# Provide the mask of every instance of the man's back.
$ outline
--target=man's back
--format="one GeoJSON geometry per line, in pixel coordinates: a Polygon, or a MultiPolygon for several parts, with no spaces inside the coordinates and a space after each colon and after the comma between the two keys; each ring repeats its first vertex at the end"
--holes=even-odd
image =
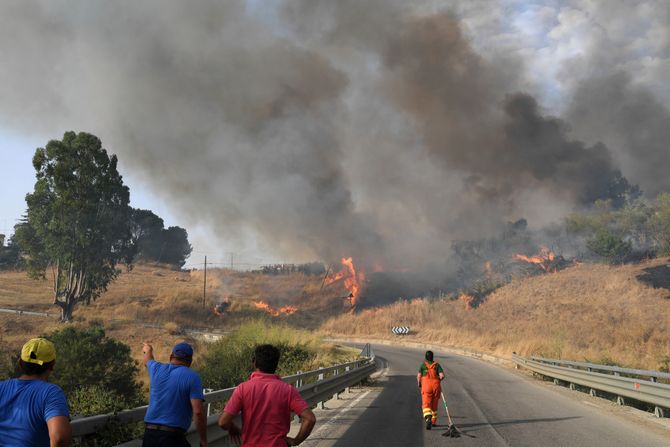
{"type": "Polygon", "coordinates": [[[58,386],[42,380],[33,380],[11,379],[0,383],[0,446],[39,446],[50,445],[49,434],[46,421],[56,416],[70,416],[63,391],[58,386]]]}
{"type": "Polygon", "coordinates": [[[180,428],[187,431],[191,423],[192,417],[191,399],[204,399],[201,381],[199,375],[187,366],[171,364],[166,364],[150,360],[147,364],[150,381],[150,401],[148,410],[144,422],[180,428]]]}
{"type": "Polygon", "coordinates": [[[254,372],[249,380],[239,385],[223,411],[235,415],[242,411],[243,424],[242,435],[244,447],[263,447],[286,446],[284,439],[290,428],[290,413],[300,414],[309,407],[294,387],[282,381],[278,375],[259,372],[254,372]]]}

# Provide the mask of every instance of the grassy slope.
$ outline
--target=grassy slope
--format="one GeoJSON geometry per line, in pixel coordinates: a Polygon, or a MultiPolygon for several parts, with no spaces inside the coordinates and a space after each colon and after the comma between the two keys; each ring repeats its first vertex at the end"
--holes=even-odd
{"type": "MultiPolygon", "coordinates": [[[[203,281],[202,272],[178,272],[160,266],[136,265],[132,272],[123,272],[100,298],[89,306],[80,306],[75,311],[73,324],[87,326],[93,323],[103,323],[108,335],[119,339],[131,346],[134,358],[141,359],[141,341],[149,340],[154,343],[158,360],[166,360],[171,346],[178,340],[198,341],[175,332],[174,327],[205,328],[224,331],[237,327],[242,321],[265,317],[269,323],[284,323],[303,328],[315,327],[322,321],[314,316],[338,312],[342,302],[336,298],[344,293],[332,287],[321,290],[321,278],[297,274],[286,276],[271,276],[216,269],[208,272],[207,285],[207,306],[202,305],[203,281]],[[273,318],[253,306],[252,300],[264,300],[273,305],[299,304],[301,310],[292,315],[273,318]],[[231,296],[231,316],[219,317],[212,312],[213,305],[226,296],[231,296]],[[167,324],[165,328],[158,329],[142,327],[138,322],[167,324]]],[[[58,314],[58,309],[51,304],[52,299],[49,281],[30,280],[24,272],[0,272],[0,308],[16,308],[58,314]]],[[[4,314],[0,313],[0,348],[16,352],[27,338],[50,332],[60,326],[55,319],[4,314]]]]}
{"type": "MultiPolygon", "coordinates": [[[[299,275],[273,276],[218,270],[208,273],[208,308],[202,308],[202,272],[180,273],[156,266],[138,265],[131,273],[123,273],[104,295],[91,305],[78,308],[75,313],[75,324],[104,323],[108,333],[132,346],[135,357],[139,358],[141,340],[147,339],[156,343],[159,356],[176,341],[186,338],[167,329],[152,329],[139,326],[133,321],[172,322],[171,326],[198,327],[226,330],[236,326],[244,320],[267,316],[268,321],[281,322],[300,328],[316,328],[329,317],[322,327],[325,332],[332,335],[390,337],[390,326],[409,325],[415,334],[408,337],[419,341],[438,342],[483,350],[507,356],[512,352],[594,361],[612,360],[625,365],[657,369],[663,356],[670,355],[670,303],[669,296],[670,272],[665,258],[643,264],[618,267],[588,264],[575,266],[558,273],[518,280],[498,290],[478,309],[469,311],[461,301],[439,301],[417,300],[399,303],[385,308],[364,310],[356,314],[342,314],[341,289],[336,285],[321,290],[321,278],[299,275]],[[252,301],[260,298],[275,306],[292,304],[302,308],[297,314],[273,318],[253,307],[252,301]],[[210,306],[225,296],[232,297],[230,314],[222,318],[211,313],[210,306]],[[667,288],[655,288],[637,278],[646,271],[652,271],[658,283],[667,288]]],[[[14,307],[52,312],[49,283],[29,280],[24,273],[0,273],[0,307],[14,307]]],[[[15,351],[27,337],[41,334],[59,326],[53,319],[22,317],[0,314],[0,344],[15,351]]]]}
{"type": "Polygon", "coordinates": [[[670,355],[670,294],[666,288],[655,288],[637,279],[651,270],[662,280],[670,277],[666,259],[660,259],[643,264],[615,267],[587,264],[578,265],[557,273],[514,281],[492,294],[480,308],[471,311],[460,301],[439,301],[417,300],[397,303],[387,308],[366,310],[356,315],[343,315],[332,319],[324,324],[323,329],[333,335],[373,336],[391,338],[390,326],[409,325],[415,334],[407,338],[419,341],[437,342],[478,349],[506,356],[513,352],[579,360],[614,361],[628,366],[655,369],[659,367],[664,356],[670,355]]]}

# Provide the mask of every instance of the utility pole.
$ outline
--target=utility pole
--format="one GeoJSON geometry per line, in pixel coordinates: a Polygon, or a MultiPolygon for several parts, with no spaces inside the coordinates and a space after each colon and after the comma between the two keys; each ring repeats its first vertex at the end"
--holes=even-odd
{"type": "Polygon", "coordinates": [[[231,252],[230,257],[230,269],[232,270],[234,267],[234,263],[233,259],[234,257],[234,253],[231,252]]]}
{"type": "Polygon", "coordinates": [[[204,276],[203,295],[203,308],[206,308],[206,295],[207,275],[207,256],[205,256],[204,265],[204,276]]]}

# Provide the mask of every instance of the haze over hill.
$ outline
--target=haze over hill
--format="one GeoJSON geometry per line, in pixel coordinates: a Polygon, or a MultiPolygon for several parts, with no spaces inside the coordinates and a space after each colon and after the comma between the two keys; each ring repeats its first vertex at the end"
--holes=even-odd
{"type": "Polygon", "coordinates": [[[622,2],[572,0],[559,6],[460,1],[412,4],[404,1],[263,1],[191,2],[157,1],[117,5],[85,2],[5,2],[0,9],[0,53],[8,70],[0,70],[0,115],[4,125],[21,132],[60,136],[65,129],[86,130],[96,134],[191,222],[208,225],[225,247],[244,246],[244,241],[257,239],[283,257],[334,261],[349,255],[370,270],[377,264],[388,270],[417,270],[434,281],[455,268],[449,260],[452,241],[495,235],[505,223],[525,216],[534,228],[555,221],[568,211],[599,198],[621,198],[628,180],[651,195],[668,189],[670,94],[667,88],[669,3],[661,1],[622,2]]]}

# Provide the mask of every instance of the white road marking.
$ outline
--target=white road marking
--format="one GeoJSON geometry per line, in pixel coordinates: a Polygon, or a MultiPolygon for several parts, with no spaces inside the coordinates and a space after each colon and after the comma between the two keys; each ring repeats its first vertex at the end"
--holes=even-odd
{"type": "MultiPolygon", "coordinates": [[[[371,389],[363,393],[357,397],[351,402],[347,405],[339,410],[337,414],[332,417],[326,422],[319,427],[312,433],[306,442],[310,440],[315,441],[319,441],[316,439],[323,431],[327,432],[327,428],[331,428],[338,419],[351,409],[357,404],[371,392],[371,389]]],[[[319,445],[318,443],[314,445],[319,445]]]]}
{"type": "Polygon", "coordinates": [[[500,444],[509,447],[509,444],[496,429],[490,422],[468,391],[467,391],[464,386],[461,390],[466,398],[469,400],[478,416],[482,419],[491,431],[494,436],[500,444]]]}

